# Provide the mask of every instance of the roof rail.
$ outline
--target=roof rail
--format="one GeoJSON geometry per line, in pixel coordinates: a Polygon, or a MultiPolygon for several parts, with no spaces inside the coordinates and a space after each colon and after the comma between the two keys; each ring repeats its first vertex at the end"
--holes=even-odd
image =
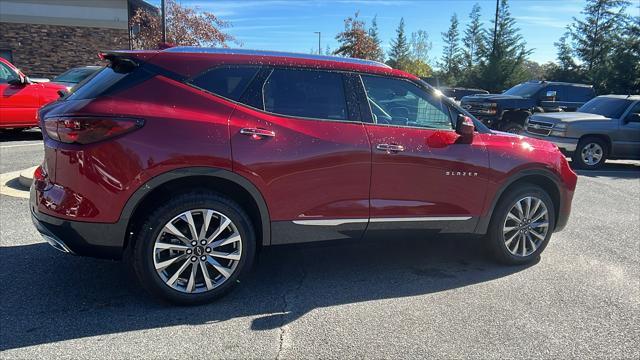
{"type": "Polygon", "coordinates": [[[300,59],[320,60],[329,61],[337,61],[365,65],[381,67],[391,69],[391,67],[383,63],[371,60],[322,55],[305,54],[301,53],[287,52],[256,50],[243,49],[221,48],[198,47],[192,46],[178,46],[163,50],[163,52],[174,53],[196,53],[217,54],[240,55],[266,56],[273,57],[286,57],[300,59]]]}

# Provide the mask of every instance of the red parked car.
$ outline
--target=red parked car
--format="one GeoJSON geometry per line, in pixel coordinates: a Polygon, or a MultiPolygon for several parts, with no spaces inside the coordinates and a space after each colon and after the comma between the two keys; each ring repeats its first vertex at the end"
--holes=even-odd
{"type": "Polygon", "coordinates": [[[18,69],[5,59],[0,58],[0,129],[12,129],[19,130],[38,126],[36,115],[38,109],[43,105],[59,98],[58,90],[66,89],[64,85],[48,82],[36,82],[31,80],[18,69]]]}
{"type": "Polygon", "coordinates": [[[553,233],[566,227],[577,178],[558,149],[549,142],[491,131],[417,77],[372,61],[309,55],[239,50],[176,47],[161,51],[111,52],[102,55],[111,63],[67,97],[40,110],[45,146],[45,161],[36,173],[31,192],[31,210],[35,225],[49,243],[63,252],[99,257],[130,259],[142,285],[154,295],[178,303],[202,303],[227,292],[250,269],[258,247],[333,239],[368,238],[390,230],[423,230],[425,235],[437,233],[483,234],[498,260],[511,264],[528,263],[539,257],[553,233]]]}

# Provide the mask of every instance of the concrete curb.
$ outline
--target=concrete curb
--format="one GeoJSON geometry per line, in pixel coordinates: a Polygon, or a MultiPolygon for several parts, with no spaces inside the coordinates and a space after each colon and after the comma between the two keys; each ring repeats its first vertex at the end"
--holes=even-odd
{"type": "Polygon", "coordinates": [[[34,166],[20,171],[18,179],[19,183],[23,186],[28,188],[32,185],[34,173],[37,167],[38,166],[34,166]]]}

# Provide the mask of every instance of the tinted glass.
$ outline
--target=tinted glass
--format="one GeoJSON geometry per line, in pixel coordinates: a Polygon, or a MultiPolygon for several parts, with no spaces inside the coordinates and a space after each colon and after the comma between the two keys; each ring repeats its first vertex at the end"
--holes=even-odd
{"type": "Polygon", "coordinates": [[[536,93],[544,86],[538,83],[523,83],[515,86],[511,88],[504,92],[505,95],[509,95],[526,97],[530,97],[536,94],[536,93]]]}
{"type": "Polygon", "coordinates": [[[99,68],[75,68],[70,70],[69,70],[58,76],[51,81],[58,82],[78,83],[101,69],[99,68]]]}
{"type": "Polygon", "coordinates": [[[338,120],[347,120],[348,116],[343,79],[340,73],[310,70],[275,69],[268,78],[263,87],[264,109],[274,113],[299,117],[338,120]]]}
{"type": "Polygon", "coordinates": [[[17,74],[11,69],[6,65],[2,63],[0,63],[0,83],[6,83],[11,80],[16,79],[18,78],[17,74]]]}
{"type": "Polygon", "coordinates": [[[89,99],[95,98],[103,93],[127,76],[127,73],[116,72],[112,67],[106,67],[93,76],[88,78],[86,82],[80,83],[66,99],[72,100],[89,99]]]}
{"type": "Polygon", "coordinates": [[[439,98],[429,94],[417,86],[407,81],[375,76],[361,76],[365,87],[375,122],[381,124],[401,125],[437,129],[453,129],[452,124],[447,106],[441,102],[439,98]]]}
{"type": "Polygon", "coordinates": [[[602,97],[596,97],[586,103],[576,111],[580,112],[596,114],[604,116],[610,118],[619,118],[624,112],[632,102],[631,100],[602,97]]]}
{"type": "Polygon", "coordinates": [[[222,67],[212,69],[192,80],[191,83],[198,87],[231,100],[238,101],[253,78],[259,69],[256,67],[222,67]]]}

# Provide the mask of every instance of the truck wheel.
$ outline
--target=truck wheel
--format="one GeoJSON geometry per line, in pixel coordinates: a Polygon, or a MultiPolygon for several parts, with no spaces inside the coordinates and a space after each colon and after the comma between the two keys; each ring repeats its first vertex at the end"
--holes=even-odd
{"type": "Polygon", "coordinates": [[[555,226],[555,215],[553,202],[547,193],[539,187],[531,184],[522,184],[505,195],[496,206],[489,227],[487,237],[488,243],[496,260],[504,264],[517,265],[530,263],[536,260],[547,245],[555,226]]]}
{"type": "Polygon", "coordinates": [[[163,300],[182,305],[191,305],[209,302],[223,295],[233,288],[248,271],[253,263],[256,244],[256,238],[250,219],[240,206],[232,200],[206,190],[199,190],[176,196],[150,213],[136,234],[132,262],[133,267],[141,285],[152,295],[163,300]]]}
{"type": "Polygon", "coordinates": [[[607,154],[608,148],[606,142],[601,139],[594,137],[588,137],[580,140],[576,149],[572,157],[572,159],[576,167],[588,170],[594,170],[603,166],[606,160],[608,153],[607,154]]]}

